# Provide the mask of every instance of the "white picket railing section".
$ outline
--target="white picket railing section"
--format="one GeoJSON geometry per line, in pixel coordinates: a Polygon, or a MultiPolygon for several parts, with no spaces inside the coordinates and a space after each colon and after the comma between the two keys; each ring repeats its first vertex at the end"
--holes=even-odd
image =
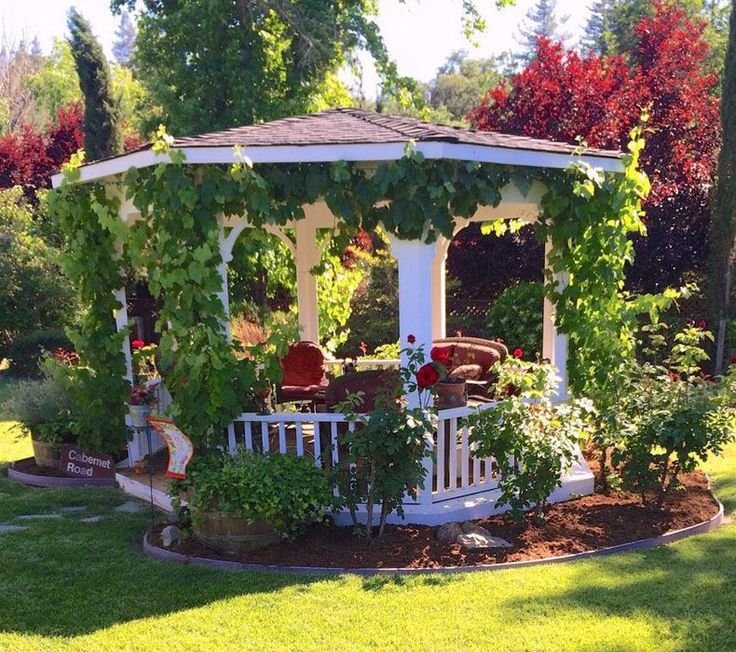
{"type": "MultiPolygon", "coordinates": [[[[243,413],[228,428],[228,447],[231,452],[239,445],[253,451],[291,453],[312,458],[319,467],[339,465],[341,452],[341,433],[354,430],[356,424],[347,420],[344,414],[336,413],[317,413],[283,412],[269,414],[243,413]]],[[[465,420],[476,410],[484,410],[492,407],[494,403],[485,403],[475,407],[463,407],[439,411],[433,432],[428,434],[427,447],[431,446],[435,456],[425,458],[426,476],[424,489],[419,493],[419,503],[430,504],[496,489],[498,480],[494,458],[475,458],[469,439],[470,431],[465,420]]],[[[407,497],[407,503],[414,502],[407,497]]]]}

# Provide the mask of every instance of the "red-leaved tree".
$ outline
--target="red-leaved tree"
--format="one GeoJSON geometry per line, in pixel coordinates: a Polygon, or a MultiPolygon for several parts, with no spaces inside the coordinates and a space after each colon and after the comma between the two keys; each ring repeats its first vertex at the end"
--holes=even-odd
{"type": "Polygon", "coordinates": [[[22,186],[28,199],[35,202],[36,193],[38,189],[49,187],[51,175],[79,149],[84,147],[84,138],[82,130],[83,115],[81,107],[77,102],[58,111],[57,118],[43,133],[27,125],[20,130],[0,138],[0,190],[18,185],[22,186]]]}
{"type": "Polygon", "coordinates": [[[652,182],[652,192],[646,203],[648,237],[637,242],[637,262],[628,277],[633,288],[650,292],[681,283],[686,271],[701,268],[705,256],[709,214],[709,191],[713,182],[720,139],[716,72],[707,69],[709,46],[702,36],[706,24],[688,19],[684,11],[672,2],[656,2],[654,15],[645,18],[636,26],[637,48],[626,56],[582,56],[544,38],[538,41],[537,57],[525,69],[491,91],[468,117],[476,128],[570,142],[580,136],[592,147],[623,149],[626,145],[630,128],[639,120],[642,110],[649,107],[650,116],[643,165],[652,182]]]}

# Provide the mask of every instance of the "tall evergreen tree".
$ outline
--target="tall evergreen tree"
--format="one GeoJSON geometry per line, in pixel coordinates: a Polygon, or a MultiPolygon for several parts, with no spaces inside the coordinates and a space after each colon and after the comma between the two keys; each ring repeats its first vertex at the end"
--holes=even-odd
{"type": "Polygon", "coordinates": [[[717,374],[723,370],[726,331],[731,310],[730,303],[732,291],[734,265],[736,252],[736,0],[732,0],[729,33],[725,61],[721,104],[722,146],[719,154],[716,185],[713,199],[711,223],[711,287],[715,318],[718,326],[718,333],[715,364],[717,374]]]}
{"type": "Polygon", "coordinates": [[[522,50],[518,57],[521,62],[527,63],[534,58],[537,50],[537,43],[539,38],[546,38],[552,40],[561,38],[559,28],[565,24],[570,16],[558,16],[557,0],[536,0],[535,5],[529,9],[520,28],[520,32],[522,43],[522,50]]]}
{"type": "Polygon", "coordinates": [[[610,24],[611,10],[615,0],[597,0],[589,7],[590,15],[586,25],[581,44],[584,51],[592,52],[599,55],[604,55],[608,53],[609,47],[610,24]]]}
{"type": "Polygon", "coordinates": [[[80,85],[85,101],[84,126],[85,146],[88,159],[93,160],[117,154],[123,150],[119,127],[119,109],[113,97],[111,82],[108,66],[100,43],[95,39],[89,22],[72,7],[68,15],[69,42],[76,64],[80,85]]]}
{"type": "Polygon", "coordinates": [[[112,51],[116,61],[121,65],[130,68],[133,64],[133,56],[135,48],[135,41],[137,30],[127,11],[122,11],[120,21],[117,29],[115,33],[115,40],[112,47],[112,51]]]}

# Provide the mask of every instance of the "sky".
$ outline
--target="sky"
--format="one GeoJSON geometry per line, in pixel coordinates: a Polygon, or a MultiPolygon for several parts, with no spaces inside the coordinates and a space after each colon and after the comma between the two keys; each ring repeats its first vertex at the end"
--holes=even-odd
{"type": "MultiPolygon", "coordinates": [[[[472,48],[461,31],[461,0],[407,0],[403,4],[396,0],[379,0],[379,14],[377,20],[391,56],[397,61],[399,73],[427,81],[433,77],[437,69],[454,50],[466,49],[474,56],[488,56],[513,50],[518,39],[518,28],[526,12],[534,4],[534,0],[518,0],[515,7],[496,10],[494,0],[477,0],[488,25],[487,31],[478,37],[479,48],[472,48]]],[[[38,37],[43,51],[49,51],[54,38],[65,36],[67,9],[73,5],[90,21],[108,56],[112,57],[111,50],[118,19],[111,14],[108,0],[0,0],[0,27],[6,38],[13,42],[23,37],[38,37]]],[[[574,39],[579,35],[587,19],[589,0],[558,0],[560,14],[570,16],[564,30],[574,39]]]]}

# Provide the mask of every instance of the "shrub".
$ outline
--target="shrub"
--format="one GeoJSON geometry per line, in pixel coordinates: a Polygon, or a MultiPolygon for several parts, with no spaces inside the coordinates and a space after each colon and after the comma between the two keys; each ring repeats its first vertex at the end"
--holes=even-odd
{"type": "Polygon", "coordinates": [[[588,418],[592,411],[592,405],[586,401],[575,401],[555,406],[550,399],[556,379],[549,365],[527,364],[523,371],[513,369],[510,376],[504,372],[503,365],[500,374],[501,382],[507,383],[512,376],[516,393],[491,408],[476,412],[467,419],[470,432],[469,440],[478,459],[493,456],[498,469],[500,494],[496,507],[508,506],[517,525],[522,525],[524,511],[534,507],[537,518],[541,518],[549,496],[561,483],[562,476],[569,468],[578,454],[578,444],[586,431],[588,418]]]}
{"type": "Polygon", "coordinates": [[[19,381],[9,386],[3,406],[3,413],[20,422],[23,429],[30,433],[33,438],[57,446],[65,442],[75,441],[76,425],[74,418],[74,403],[68,392],[52,378],[45,378],[38,381],[19,381]]]}
{"type": "Polygon", "coordinates": [[[40,378],[43,374],[41,367],[41,361],[45,353],[50,352],[58,348],[68,350],[72,349],[72,344],[63,331],[55,329],[42,330],[16,336],[8,347],[7,356],[10,361],[9,375],[18,378],[40,378]]]}
{"type": "Polygon", "coordinates": [[[501,337],[510,349],[521,348],[529,360],[541,355],[542,347],[543,315],[543,284],[534,282],[520,282],[505,289],[498,297],[487,312],[485,325],[488,336],[495,338],[501,337]]]}
{"type": "MultiPolygon", "coordinates": [[[[194,487],[194,495],[190,504],[194,519],[203,511],[216,510],[245,519],[250,524],[260,521],[271,525],[286,538],[292,538],[310,524],[320,520],[337,507],[329,474],[315,466],[313,460],[289,454],[262,454],[240,449],[233,455],[226,453],[202,459],[191,467],[187,484],[194,487]]],[[[183,483],[177,483],[175,489],[180,490],[183,483]]]]}

